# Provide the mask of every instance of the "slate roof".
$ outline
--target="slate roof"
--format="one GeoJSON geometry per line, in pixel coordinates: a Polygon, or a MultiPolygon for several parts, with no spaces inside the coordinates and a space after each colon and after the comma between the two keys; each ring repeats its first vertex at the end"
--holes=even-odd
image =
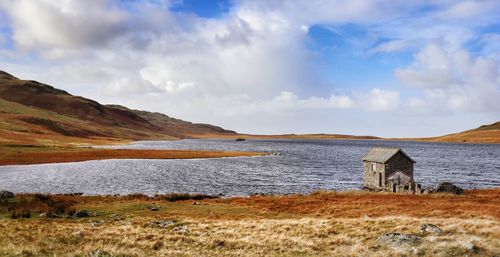
{"type": "Polygon", "coordinates": [[[363,161],[368,161],[380,163],[385,163],[395,155],[399,152],[400,152],[404,155],[410,160],[414,163],[415,163],[415,161],[399,148],[383,147],[374,147],[363,157],[363,161]]]}

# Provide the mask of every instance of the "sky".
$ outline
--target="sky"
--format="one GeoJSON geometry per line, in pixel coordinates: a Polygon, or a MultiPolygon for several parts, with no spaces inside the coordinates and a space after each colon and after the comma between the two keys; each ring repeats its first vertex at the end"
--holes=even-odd
{"type": "Polygon", "coordinates": [[[265,134],[300,133],[333,133],[390,137],[413,137],[434,136],[465,130],[500,120],[500,1],[496,0],[370,0],[143,0],[0,0],[0,69],[23,79],[33,79],[106,104],[120,104],[131,108],[165,113],[170,116],[194,122],[208,123],[244,133],[265,134]]]}

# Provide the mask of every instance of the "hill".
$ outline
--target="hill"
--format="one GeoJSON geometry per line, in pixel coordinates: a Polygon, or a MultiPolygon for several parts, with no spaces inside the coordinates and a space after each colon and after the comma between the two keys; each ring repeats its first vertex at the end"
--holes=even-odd
{"type": "MultiPolygon", "coordinates": [[[[3,71],[0,71],[0,145],[16,144],[31,145],[62,145],[107,144],[135,140],[155,140],[189,138],[220,138],[233,139],[237,138],[258,139],[314,139],[319,140],[342,139],[384,139],[371,136],[360,136],[329,134],[305,134],[265,135],[240,134],[213,125],[193,123],[170,117],[162,113],[134,110],[118,105],[104,105],[90,99],[72,95],[67,92],[36,81],[19,79],[3,71]]],[[[425,138],[395,138],[395,140],[409,140],[434,142],[500,143],[500,122],[491,124],[467,131],[437,137],[425,138]]]]}
{"type": "Polygon", "coordinates": [[[219,127],[205,124],[197,124],[173,118],[163,114],[129,109],[125,107],[116,105],[103,105],[95,101],[83,97],[71,95],[67,92],[33,80],[22,80],[0,70],[0,143],[56,144],[73,143],[95,143],[101,141],[142,140],[161,139],[190,138],[205,134],[216,135],[231,135],[236,133],[219,127]]]}
{"type": "Polygon", "coordinates": [[[481,126],[477,128],[457,133],[436,137],[417,139],[415,139],[421,141],[434,142],[456,142],[479,143],[500,143],[500,121],[490,124],[481,126]]]}

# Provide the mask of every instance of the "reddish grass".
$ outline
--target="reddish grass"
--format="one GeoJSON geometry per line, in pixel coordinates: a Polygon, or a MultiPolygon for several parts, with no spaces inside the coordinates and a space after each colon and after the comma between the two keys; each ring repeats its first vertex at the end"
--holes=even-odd
{"type": "Polygon", "coordinates": [[[172,150],[143,150],[121,149],[93,149],[91,150],[85,149],[80,151],[54,152],[18,152],[0,159],[0,165],[40,164],[45,163],[75,162],[91,160],[116,159],[181,159],[204,158],[234,157],[243,156],[260,156],[264,155],[263,153],[251,152],[233,152],[211,151],[172,150]]]}
{"type": "Polygon", "coordinates": [[[278,213],[288,213],[320,215],[330,217],[346,217],[353,218],[367,215],[371,217],[406,215],[416,217],[468,217],[489,216],[500,219],[500,189],[489,189],[487,190],[471,190],[460,196],[443,194],[419,195],[394,194],[390,193],[352,192],[319,192],[304,196],[299,195],[277,196],[257,196],[242,198],[218,199],[217,202],[240,205],[278,213]]]}
{"type": "Polygon", "coordinates": [[[29,213],[46,213],[61,214],[70,213],[74,210],[72,208],[78,198],[73,197],[75,196],[63,195],[55,195],[33,194],[27,194],[16,197],[17,201],[0,201],[0,213],[4,210],[10,212],[13,218],[22,217],[18,215],[29,213]]]}

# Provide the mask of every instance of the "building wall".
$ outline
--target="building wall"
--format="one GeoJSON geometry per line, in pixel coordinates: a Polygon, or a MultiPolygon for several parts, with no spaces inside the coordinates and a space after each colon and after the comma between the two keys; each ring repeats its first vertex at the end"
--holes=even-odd
{"type": "Polygon", "coordinates": [[[394,173],[399,171],[413,178],[413,162],[400,152],[399,152],[391,158],[386,164],[380,163],[375,163],[376,170],[374,172],[373,167],[374,162],[364,161],[364,172],[363,176],[364,180],[363,185],[366,188],[374,190],[388,190],[386,179],[394,173]],[[379,180],[380,175],[382,179],[382,184],[380,187],[379,180]]]}
{"type": "Polygon", "coordinates": [[[413,178],[413,162],[406,157],[405,155],[400,152],[399,152],[391,158],[386,164],[385,171],[385,176],[387,177],[391,176],[395,172],[399,171],[407,175],[412,178],[413,178]]]}
{"type": "Polygon", "coordinates": [[[385,165],[381,163],[377,163],[366,161],[364,161],[364,175],[363,173],[364,181],[363,186],[366,188],[370,189],[379,190],[384,188],[385,186],[386,173],[385,170],[385,165]],[[379,176],[383,177],[382,178],[382,185],[380,188],[379,183],[379,176]],[[375,172],[373,169],[373,165],[371,164],[375,164],[376,168],[375,172]]]}

